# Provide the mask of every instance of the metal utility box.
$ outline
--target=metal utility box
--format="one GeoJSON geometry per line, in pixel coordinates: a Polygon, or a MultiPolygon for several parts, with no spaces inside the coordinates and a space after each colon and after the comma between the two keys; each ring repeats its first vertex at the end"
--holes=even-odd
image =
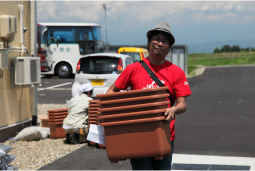
{"type": "Polygon", "coordinates": [[[26,85],[39,84],[41,81],[40,61],[40,58],[38,57],[16,57],[15,62],[15,85],[26,85]]]}
{"type": "Polygon", "coordinates": [[[0,15],[0,37],[1,37],[8,40],[9,39],[12,37],[13,39],[14,34],[17,33],[17,22],[16,17],[8,15],[0,15]]]}
{"type": "Polygon", "coordinates": [[[0,68],[8,68],[8,49],[0,49],[0,68]]]}
{"type": "Polygon", "coordinates": [[[188,74],[188,47],[184,45],[174,45],[176,46],[172,46],[171,49],[170,53],[171,59],[170,61],[174,64],[182,68],[182,69],[187,76],[188,74]]]}

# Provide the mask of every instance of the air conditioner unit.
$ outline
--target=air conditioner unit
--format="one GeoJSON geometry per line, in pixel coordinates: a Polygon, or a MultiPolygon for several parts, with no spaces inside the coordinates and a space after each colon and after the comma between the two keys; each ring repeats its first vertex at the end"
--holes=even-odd
{"type": "Polygon", "coordinates": [[[16,57],[15,62],[15,85],[28,85],[37,84],[41,83],[41,77],[40,62],[40,58],[38,57],[16,57]]]}

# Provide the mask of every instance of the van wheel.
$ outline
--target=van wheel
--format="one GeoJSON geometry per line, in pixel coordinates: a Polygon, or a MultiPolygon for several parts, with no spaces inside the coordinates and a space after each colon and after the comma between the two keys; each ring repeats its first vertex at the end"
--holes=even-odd
{"type": "Polygon", "coordinates": [[[56,75],[60,78],[70,78],[72,75],[72,69],[70,65],[66,63],[60,63],[56,68],[56,75]]]}

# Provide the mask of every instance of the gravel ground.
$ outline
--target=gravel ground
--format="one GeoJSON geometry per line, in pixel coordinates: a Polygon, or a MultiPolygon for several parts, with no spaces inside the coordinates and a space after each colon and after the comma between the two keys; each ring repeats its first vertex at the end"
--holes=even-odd
{"type": "MultiPolygon", "coordinates": [[[[82,144],[72,145],[64,144],[63,142],[64,138],[55,139],[45,138],[47,139],[42,139],[38,141],[18,141],[8,140],[4,142],[5,145],[9,145],[13,148],[11,152],[7,154],[12,155],[18,157],[14,161],[9,164],[18,168],[18,170],[36,170],[72,152],[88,144],[84,143],[82,144]]],[[[43,114],[47,114],[47,110],[53,109],[57,109],[66,108],[66,104],[39,104],[38,107],[38,113],[43,114]]]]}
{"type": "Polygon", "coordinates": [[[15,156],[18,158],[9,164],[18,168],[18,170],[36,170],[70,153],[88,144],[84,143],[84,144],[71,145],[65,144],[63,142],[64,138],[57,139],[53,139],[47,138],[42,140],[36,141],[19,141],[13,142],[10,140],[7,141],[3,144],[11,146],[13,150],[7,154],[15,156]]]}

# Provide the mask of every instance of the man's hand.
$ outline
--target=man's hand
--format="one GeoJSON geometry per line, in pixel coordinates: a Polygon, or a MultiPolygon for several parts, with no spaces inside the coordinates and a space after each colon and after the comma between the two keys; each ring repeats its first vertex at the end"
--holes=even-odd
{"type": "Polygon", "coordinates": [[[176,102],[176,106],[175,106],[168,108],[167,109],[164,114],[165,116],[165,120],[170,121],[174,120],[176,114],[184,113],[186,109],[186,97],[177,97],[176,102]]]}
{"type": "Polygon", "coordinates": [[[164,115],[165,115],[165,120],[170,121],[168,120],[172,121],[175,117],[175,115],[176,107],[174,106],[170,108],[167,108],[167,109],[164,115]]]}
{"type": "Polygon", "coordinates": [[[114,84],[110,86],[105,94],[117,92],[121,91],[114,85],[116,84],[114,84]]]}

